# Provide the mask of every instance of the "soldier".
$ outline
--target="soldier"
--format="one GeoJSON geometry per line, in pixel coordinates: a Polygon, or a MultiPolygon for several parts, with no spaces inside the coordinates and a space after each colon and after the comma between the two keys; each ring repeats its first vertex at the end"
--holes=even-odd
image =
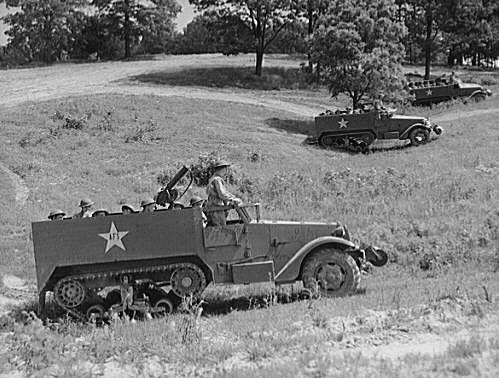
{"type": "Polygon", "coordinates": [[[92,215],[92,206],[95,204],[89,199],[82,199],[80,202],[79,206],[81,209],[81,211],[74,215],[73,214],[73,218],[84,218],[91,217],[92,215]]]}
{"type": "Polygon", "coordinates": [[[59,209],[57,210],[51,211],[48,217],[48,219],[53,220],[62,220],[66,214],[65,212],[59,209]]]}
{"type": "MultiPolygon", "coordinates": [[[[207,206],[211,209],[232,205],[240,206],[243,201],[226,190],[224,179],[227,175],[230,164],[224,161],[217,161],[214,166],[214,173],[210,178],[208,183],[207,190],[208,199],[207,200],[207,206]]],[[[215,226],[226,225],[226,213],[224,209],[214,211],[210,211],[208,214],[208,225],[215,226]]]]}
{"type": "Polygon", "coordinates": [[[133,207],[132,205],[128,204],[123,204],[121,208],[122,212],[122,214],[126,215],[136,213],[136,211],[133,207]]]}
{"type": "Polygon", "coordinates": [[[106,216],[110,213],[107,210],[103,209],[98,209],[93,212],[92,217],[105,216],[106,216]]]}
{"type": "Polygon", "coordinates": [[[141,206],[142,210],[141,213],[151,213],[155,211],[156,209],[156,205],[155,201],[151,198],[149,199],[145,199],[141,201],[141,206]]]}
{"type": "MultiPolygon", "coordinates": [[[[197,207],[202,208],[204,201],[201,197],[197,196],[193,196],[190,200],[190,204],[192,208],[197,207]]],[[[206,227],[207,223],[207,218],[204,212],[202,210],[203,226],[204,227],[206,227]]]]}

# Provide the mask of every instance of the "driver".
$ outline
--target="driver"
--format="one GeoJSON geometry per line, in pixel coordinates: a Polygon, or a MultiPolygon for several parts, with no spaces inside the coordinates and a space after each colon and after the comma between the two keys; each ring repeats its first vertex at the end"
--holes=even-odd
{"type": "MultiPolygon", "coordinates": [[[[242,204],[242,200],[229,192],[226,188],[224,179],[227,176],[230,165],[228,162],[218,160],[214,166],[214,172],[209,180],[207,188],[207,196],[208,198],[206,204],[207,208],[214,209],[230,205],[234,205],[238,206],[242,204]]],[[[224,209],[211,211],[207,213],[209,226],[222,226],[226,225],[226,213],[224,209]]]]}

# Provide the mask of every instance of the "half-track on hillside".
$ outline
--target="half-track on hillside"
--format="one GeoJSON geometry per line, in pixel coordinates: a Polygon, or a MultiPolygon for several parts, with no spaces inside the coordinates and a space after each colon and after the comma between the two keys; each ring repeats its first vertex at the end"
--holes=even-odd
{"type": "Polygon", "coordinates": [[[203,212],[210,212],[209,208],[190,208],[126,215],[115,213],[100,217],[34,222],[32,226],[40,309],[44,313],[46,292],[52,292],[55,302],[67,312],[81,319],[104,318],[110,314],[130,311],[153,315],[168,313],[174,310],[183,296],[200,296],[208,284],[245,284],[257,282],[273,282],[283,284],[302,280],[306,289],[313,293],[321,292],[330,296],[344,296],[355,292],[359,286],[361,270],[368,261],[375,266],[384,266],[387,261],[387,253],[375,247],[363,248],[351,241],[346,228],[336,223],[270,221],[260,220],[258,203],[239,207],[226,207],[235,214],[226,226],[204,226],[203,212]]]}
{"type": "Polygon", "coordinates": [[[388,139],[409,140],[414,147],[429,142],[431,131],[440,136],[443,130],[440,126],[432,123],[425,117],[398,115],[394,114],[394,111],[383,107],[377,109],[371,104],[363,104],[362,108],[354,111],[348,110],[327,111],[315,117],[314,134],[309,140],[316,141],[321,147],[330,148],[346,149],[357,152],[367,152],[370,145],[377,139],[383,140],[388,139]]]}
{"type": "Polygon", "coordinates": [[[414,96],[413,105],[428,105],[433,103],[437,103],[454,99],[460,98],[466,101],[471,101],[478,102],[484,100],[493,93],[491,91],[478,84],[470,83],[464,83],[459,80],[447,78],[437,78],[432,80],[412,81],[408,83],[407,88],[410,94],[414,96]]]}

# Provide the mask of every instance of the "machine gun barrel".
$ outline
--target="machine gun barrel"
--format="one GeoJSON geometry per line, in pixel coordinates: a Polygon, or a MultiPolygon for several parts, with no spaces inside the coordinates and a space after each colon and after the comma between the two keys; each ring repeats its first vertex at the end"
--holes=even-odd
{"type": "Polygon", "coordinates": [[[186,166],[182,166],[182,167],[161,191],[157,194],[156,199],[156,203],[164,207],[167,203],[172,204],[178,197],[178,192],[174,188],[182,178],[186,175],[189,170],[186,166]]]}
{"type": "Polygon", "coordinates": [[[189,170],[186,166],[182,166],[182,167],[175,175],[167,184],[165,188],[166,189],[171,189],[186,175],[189,170]]]}

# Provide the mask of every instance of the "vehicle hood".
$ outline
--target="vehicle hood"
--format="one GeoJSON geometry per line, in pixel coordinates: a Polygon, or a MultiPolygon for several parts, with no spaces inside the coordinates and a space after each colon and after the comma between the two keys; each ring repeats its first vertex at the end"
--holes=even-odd
{"type": "Polygon", "coordinates": [[[472,88],[478,89],[482,89],[484,88],[480,85],[475,83],[461,83],[459,84],[460,88],[467,89],[474,89],[472,88]]]}
{"type": "Polygon", "coordinates": [[[424,122],[426,119],[425,117],[417,116],[399,115],[394,115],[389,119],[394,120],[405,120],[420,121],[424,122]]]}

